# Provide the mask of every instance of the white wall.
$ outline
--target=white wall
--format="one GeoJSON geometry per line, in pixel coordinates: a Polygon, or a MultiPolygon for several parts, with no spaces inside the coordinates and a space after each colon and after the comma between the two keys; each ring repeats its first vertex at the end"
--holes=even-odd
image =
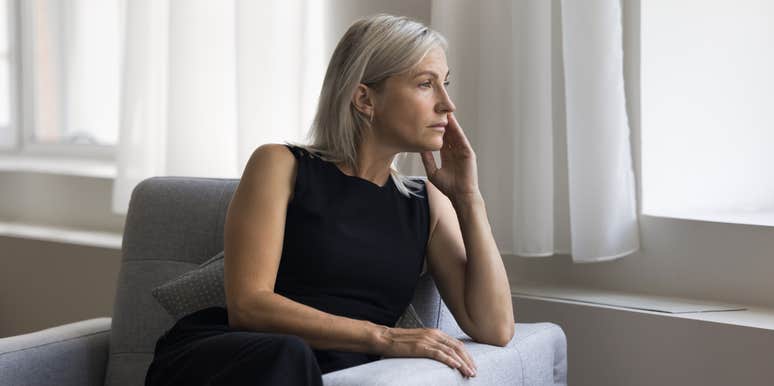
{"type": "MultiPolygon", "coordinates": [[[[116,250],[11,237],[0,237],[0,337],[10,336],[89,318],[112,315],[112,305],[120,264],[120,251],[116,250]]],[[[0,175],[0,221],[31,223],[115,232],[122,232],[124,217],[110,213],[112,180],[94,178],[2,171],[0,175]]]]}
{"type": "Polygon", "coordinates": [[[653,312],[637,312],[587,304],[575,304],[531,299],[515,296],[513,300],[517,323],[528,323],[550,321],[561,326],[567,337],[568,386],[642,386],[661,385],[700,386],[766,386],[773,384],[774,370],[771,366],[771,355],[774,344],[774,334],[769,330],[674,317],[653,312]]]}

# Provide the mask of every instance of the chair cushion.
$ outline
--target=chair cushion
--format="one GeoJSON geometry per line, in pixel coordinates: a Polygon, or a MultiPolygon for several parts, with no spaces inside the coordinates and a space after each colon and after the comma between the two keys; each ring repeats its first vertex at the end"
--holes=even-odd
{"type": "MultiPolygon", "coordinates": [[[[224,280],[224,252],[222,251],[204,262],[194,269],[156,287],[151,290],[152,295],[175,320],[202,309],[217,306],[226,308],[224,280]]],[[[405,310],[394,327],[403,328],[424,328],[423,323],[411,303],[405,310]]]]}

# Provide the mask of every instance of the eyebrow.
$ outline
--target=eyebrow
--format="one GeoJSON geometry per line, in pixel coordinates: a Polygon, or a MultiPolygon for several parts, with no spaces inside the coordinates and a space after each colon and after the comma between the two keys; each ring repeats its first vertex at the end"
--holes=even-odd
{"type": "MultiPolygon", "coordinates": [[[[426,71],[422,71],[414,75],[413,78],[415,78],[421,75],[429,74],[436,78],[439,76],[434,72],[429,70],[424,70],[426,71]]],[[[450,71],[447,71],[446,77],[448,78],[449,74],[450,76],[450,71]]]]}

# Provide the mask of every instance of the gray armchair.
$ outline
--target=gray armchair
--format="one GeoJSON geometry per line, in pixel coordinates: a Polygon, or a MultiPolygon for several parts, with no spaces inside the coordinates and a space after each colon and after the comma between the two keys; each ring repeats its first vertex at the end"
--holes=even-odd
{"type": "MultiPolygon", "coordinates": [[[[186,272],[223,249],[223,225],[228,204],[238,183],[237,179],[219,179],[176,177],[154,177],[141,182],[133,191],[127,216],[122,248],[122,260],[112,318],[95,318],[0,340],[0,385],[141,385],[152,358],[156,340],[175,322],[153,298],[150,289],[186,272]]],[[[553,323],[516,323],[514,336],[506,348],[475,343],[462,332],[437,292],[430,274],[421,278],[412,303],[426,326],[440,329],[462,340],[478,366],[478,376],[466,380],[458,372],[435,360],[423,358],[389,358],[323,375],[325,385],[449,385],[456,384],[499,385],[543,385],[566,384],[566,338],[561,328],[553,323]]]]}

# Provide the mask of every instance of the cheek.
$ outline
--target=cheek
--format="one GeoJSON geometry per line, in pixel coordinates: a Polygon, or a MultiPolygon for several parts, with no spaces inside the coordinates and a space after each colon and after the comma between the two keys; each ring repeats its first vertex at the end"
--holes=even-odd
{"type": "Polygon", "coordinates": [[[414,124],[417,120],[421,120],[426,113],[422,113],[427,109],[429,102],[426,98],[413,94],[405,94],[401,96],[394,98],[388,106],[385,113],[389,120],[402,126],[414,124]]]}
{"type": "Polygon", "coordinates": [[[407,89],[403,92],[395,93],[392,97],[385,101],[384,118],[385,116],[385,125],[406,135],[416,135],[417,130],[424,128],[427,123],[433,119],[434,100],[431,92],[421,92],[421,90],[415,90],[407,89]]]}

